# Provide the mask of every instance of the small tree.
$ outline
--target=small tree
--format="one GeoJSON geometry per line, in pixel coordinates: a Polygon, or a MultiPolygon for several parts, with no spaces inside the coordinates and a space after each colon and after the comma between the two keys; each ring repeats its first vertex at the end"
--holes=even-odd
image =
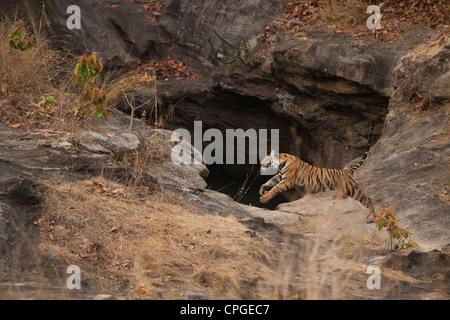
{"type": "Polygon", "coordinates": [[[106,115],[106,93],[97,87],[101,71],[103,70],[103,65],[100,59],[97,63],[97,57],[95,53],[88,56],[84,55],[80,56],[79,61],[74,70],[74,74],[72,80],[72,85],[77,86],[82,90],[79,99],[80,105],[75,110],[75,116],[84,114],[87,118],[91,113],[91,109],[93,105],[95,108],[94,116],[98,118],[106,115]]]}
{"type": "Polygon", "coordinates": [[[400,228],[398,224],[399,220],[396,219],[396,215],[395,210],[391,207],[387,208],[383,208],[377,213],[376,224],[377,228],[381,231],[383,228],[387,230],[390,236],[390,241],[391,249],[393,249],[393,240],[395,239],[400,240],[396,247],[399,249],[415,248],[419,246],[415,243],[411,237],[412,233],[408,230],[403,228],[400,228]]]}

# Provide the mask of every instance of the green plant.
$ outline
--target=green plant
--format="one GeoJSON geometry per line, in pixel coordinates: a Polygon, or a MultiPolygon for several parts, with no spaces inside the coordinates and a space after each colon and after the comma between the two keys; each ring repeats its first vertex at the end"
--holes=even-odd
{"type": "Polygon", "coordinates": [[[26,111],[26,115],[32,116],[37,115],[48,118],[53,118],[53,116],[48,113],[52,113],[52,104],[56,104],[57,102],[55,98],[52,95],[46,94],[40,98],[43,98],[37,104],[38,106],[42,106],[44,110],[44,112],[43,112],[36,110],[31,110],[26,111]],[[50,108],[49,112],[45,111],[50,108]]]}
{"type": "Polygon", "coordinates": [[[91,109],[93,105],[95,108],[94,117],[100,118],[106,115],[106,93],[97,87],[99,80],[100,74],[103,69],[103,65],[100,59],[98,62],[95,52],[88,56],[84,55],[80,56],[79,61],[74,70],[74,74],[72,80],[72,86],[77,86],[82,90],[79,99],[80,105],[76,108],[74,112],[76,116],[84,114],[87,118],[91,113],[91,109]]]}
{"type": "Polygon", "coordinates": [[[41,101],[38,102],[37,105],[43,105],[44,108],[49,107],[51,107],[52,104],[56,104],[57,102],[53,96],[48,94],[45,94],[45,95],[41,97],[41,101]]]}
{"type": "Polygon", "coordinates": [[[395,239],[400,240],[396,247],[399,249],[403,249],[414,248],[418,247],[417,243],[413,241],[411,237],[412,233],[408,230],[398,226],[399,220],[396,219],[396,214],[395,210],[391,207],[387,208],[382,208],[377,214],[376,225],[379,230],[386,229],[390,235],[391,245],[391,250],[393,247],[393,240],[395,239]]]}
{"type": "Polygon", "coordinates": [[[30,49],[33,45],[34,41],[34,36],[32,35],[28,36],[28,35],[25,30],[23,21],[19,21],[18,24],[17,28],[12,32],[8,34],[9,43],[11,47],[11,48],[18,49],[22,51],[26,51],[30,49]]]}

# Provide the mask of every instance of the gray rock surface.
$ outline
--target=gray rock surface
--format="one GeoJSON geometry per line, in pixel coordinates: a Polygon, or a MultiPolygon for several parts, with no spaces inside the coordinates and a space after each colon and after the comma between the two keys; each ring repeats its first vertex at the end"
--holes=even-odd
{"type": "Polygon", "coordinates": [[[403,226],[411,231],[422,249],[439,249],[450,243],[450,217],[448,187],[450,172],[447,167],[450,158],[449,121],[450,107],[447,100],[450,95],[449,81],[442,83],[442,79],[448,78],[450,71],[449,67],[450,53],[449,40],[444,37],[419,47],[402,58],[394,70],[395,84],[398,88],[390,102],[389,109],[381,137],[371,151],[369,159],[357,172],[357,177],[370,195],[378,208],[392,206],[396,211],[403,226]],[[408,100],[411,87],[414,93],[433,100],[422,112],[418,113],[413,102],[408,100]],[[441,102],[438,98],[448,97],[441,102]]]}
{"type": "Polygon", "coordinates": [[[90,130],[81,132],[78,137],[78,143],[89,150],[98,153],[121,154],[137,149],[140,145],[140,141],[136,135],[132,133],[123,132],[122,129],[119,133],[111,128],[104,128],[110,132],[105,133],[101,133],[90,130]]]}

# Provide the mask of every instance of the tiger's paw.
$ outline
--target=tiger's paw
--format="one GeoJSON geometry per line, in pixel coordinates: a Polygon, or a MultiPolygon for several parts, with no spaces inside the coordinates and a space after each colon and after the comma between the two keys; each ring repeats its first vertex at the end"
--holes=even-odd
{"type": "Polygon", "coordinates": [[[260,197],[260,202],[262,203],[266,203],[271,199],[270,194],[266,192],[265,194],[260,197]]]}
{"type": "Polygon", "coordinates": [[[333,198],[335,200],[344,200],[349,197],[344,193],[342,192],[336,192],[333,198]]]}
{"type": "Polygon", "coordinates": [[[376,219],[373,215],[369,214],[366,218],[366,223],[368,224],[375,223],[376,221],[376,219]]]}
{"type": "Polygon", "coordinates": [[[261,196],[265,194],[267,191],[267,189],[270,189],[268,186],[262,185],[259,191],[259,193],[261,196]]]}

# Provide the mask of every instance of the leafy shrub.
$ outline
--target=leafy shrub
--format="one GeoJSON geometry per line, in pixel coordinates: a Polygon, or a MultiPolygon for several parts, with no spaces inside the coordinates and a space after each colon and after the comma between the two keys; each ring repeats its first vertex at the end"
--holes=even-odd
{"type": "Polygon", "coordinates": [[[56,104],[57,102],[53,96],[51,95],[45,94],[47,95],[40,97],[43,99],[36,104],[41,105],[43,105],[43,107],[48,107],[53,104],[56,104]]]}
{"type": "Polygon", "coordinates": [[[25,35],[28,25],[20,21],[16,22],[0,18],[0,92],[7,97],[20,95],[34,98],[45,93],[52,93],[56,96],[56,92],[61,92],[60,87],[68,82],[66,76],[70,76],[73,70],[67,53],[53,49],[49,45],[49,40],[38,34],[31,36],[25,35]],[[13,45],[22,48],[29,48],[24,51],[10,46],[13,45]],[[28,41],[28,44],[21,40],[21,39],[28,41]]]}
{"type": "Polygon", "coordinates": [[[80,105],[75,110],[75,116],[81,116],[84,114],[87,118],[91,113],[92,106],[95,107],[94,117],[100,118],[106,115],[106,93],[95,85],[98,85],[100,74],[103,69],[103,65],[100,59],[98,62],[95,52],[88,56],[84,55],[80,56],[79,61],[74,70],[74,74],[72,80],[72,86],[77,86],[82,90],[79,99],[80,105]]]}
{"type": "Polygon", "coordinates": [[[386,229],[390,235],[391,245],[391,249],[393,248],[392,245],[394,239],[400,240],[396,247],[399,249],[403,249],[414,248],[418,247],[417,243],[413,241],[411,237],[412,233],[408,230],[403,228],[400,228],[398,224],[399,220],[396,219],[396,215],[395,210],[391,207],[387,208],[382,208],[377,214],[376,225],[379,230],[386,229]]]}

